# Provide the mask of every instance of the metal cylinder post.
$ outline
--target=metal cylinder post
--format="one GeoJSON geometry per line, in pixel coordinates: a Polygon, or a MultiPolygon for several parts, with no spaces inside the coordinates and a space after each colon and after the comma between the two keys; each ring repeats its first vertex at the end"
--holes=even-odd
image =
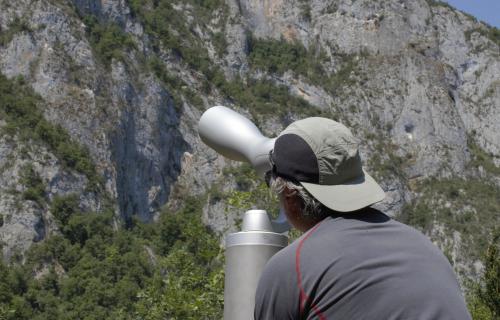
{"type": "Polygon", "coordinates": [[[225,279],[224,302],[224,320],[253,320],[253,315],[256,289],[262,270],[269,259],[276,253],[288,244],[288,237],[282,234],[273,232],[272,225],[270,220],[265,210],[250,210],[245,213],[243,221],[242,231],[230,234],[226,237],[226,260],[225,279]]]}

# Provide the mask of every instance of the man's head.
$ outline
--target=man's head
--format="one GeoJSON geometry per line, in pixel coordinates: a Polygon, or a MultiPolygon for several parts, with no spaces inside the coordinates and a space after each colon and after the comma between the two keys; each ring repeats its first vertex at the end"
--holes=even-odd
{"type": "Polygon", "coordinates": [[[384,192],[373,179],[363,170],[358,148],[359,142],[344,125],[326,118],[313,117],[297,121],[288,126],[278,137],[270,154],[272,169],[268,176],[274,189],[280,194],[285,210],[291,223],[299,229],[307,229],[333,211],[342,213],[353,212],[380,201],[384,199],[384,192]],[[294,225],[297,219],[311,222],[304,225],[294,225]],[[300,213],[297,217],[289,217],[295,212],[300,213]]]}

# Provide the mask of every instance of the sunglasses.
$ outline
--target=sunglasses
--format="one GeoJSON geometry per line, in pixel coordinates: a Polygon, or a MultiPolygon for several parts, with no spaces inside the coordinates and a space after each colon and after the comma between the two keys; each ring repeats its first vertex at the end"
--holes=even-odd
{"type": "Polygon", "coordinates": [[[276,166],[272,158],[273,152],[272,148],[269,152],[269,161],[271,168],[271,170],[267,171],[265,174],[264,178],[267,186],[270,187],[271,179],[275,177],[276,177],[276,166]]]}

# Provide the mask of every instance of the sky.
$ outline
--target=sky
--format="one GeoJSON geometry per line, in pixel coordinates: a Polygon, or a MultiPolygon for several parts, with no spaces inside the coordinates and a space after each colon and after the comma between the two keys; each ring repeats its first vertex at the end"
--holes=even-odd
{"type": "Polygon", "coordinates": [[[458,9],[474,16],[480,20],[498,28],[500,28],[500,0],[446,0],[449,4],[458,9]]]}

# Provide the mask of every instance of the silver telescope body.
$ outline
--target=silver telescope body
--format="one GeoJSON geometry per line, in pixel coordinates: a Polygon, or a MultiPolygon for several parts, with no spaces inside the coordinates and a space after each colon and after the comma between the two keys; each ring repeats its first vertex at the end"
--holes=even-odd
{"type": "MultiPolygon", "coordinates": [[[[241,232],[229,234],[226,238],[226,256],[224,306],[224,320],[249,320],[253,319],[256,288],[262,271],[268,260],[277,252],[288,244],[288,236],[281,234],[290,228],[283,209],[281,209],[278,218],[272,221],[265,210],[250,210],[245,213],[241,232]]],[[[258,128],[247,118],[223,106],[216,106],[205,111],[199,122],[198,131],[203,142],[220,154],[232,160],[248,162],[253,166],[259,176],[263,177],[266,172],[271,169],[269,161],[269,153],[274,147],[275,139],[263,136],[258,128]]]]}
{"type": "MultiPolygon", "coordinates": [[[[250,163],[256,171],[259,176],[263,177],[271,168],[269,161],[269,152],[274,148],[275,138],[270,138],[263,136],[259,129],[248,119],[240,114],[230,109],[223,106],[215,106],[205,111],[199,121],[198,128],[198,132],[201,139],[204,143],[220,154],[232,160],[250,163]]],[[[280,233],[288,231],[290,227],[283,210],[281,208],[278,217],[271,222],[273,226],[273,230],[280,233]]]]}
{"type": "Polygon", "coordinates": [[[269,151],[273,149],[275,140],[262,135],[259,129],[248,119],[236,112],[223,106],[215,106],[204,112],[199,122],[198,130],[200,137],[204,143],[220,154],[232,160],[247,162],[251,164],[260,176],[263,176],[270,168],[268,157],[269,157],[269,151]]]}
{"type": "Polygon", "coordinates": [[[250,210],[245,213],[243,221],[243,226],[241,232],[229,234],[226,238],[226,257],[225,278],[224,301],[224,320],[252,320],[254,312],[255,294],[258,282],[263,269],[268,260],[276,253],[288,244],[288,237],[282,234],[273,232],[272,225],[270,220],[265,210],[250,210]]]}

